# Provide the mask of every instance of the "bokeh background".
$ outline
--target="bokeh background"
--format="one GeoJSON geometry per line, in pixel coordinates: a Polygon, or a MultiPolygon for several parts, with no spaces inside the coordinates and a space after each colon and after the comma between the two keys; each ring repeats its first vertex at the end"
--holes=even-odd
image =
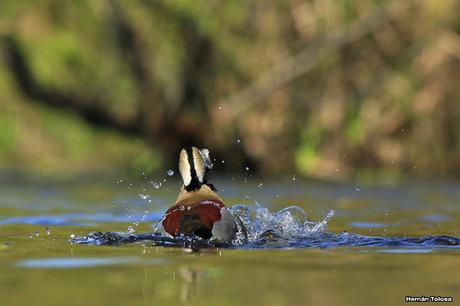
{"type": "Polygon", "coordinates": [[[215,156],[219,170],[241,171],[248,167],[255,173],[266,175],[301,175],[329,180],[381,177],[459,177],[460,171],[460,3],[454,0],[386,1],[356,0],[281,0],[265,1],[221,0],[191,1],[184,0],[126,1],[84,0],[72,1],[50,0],[25,1],[3,0],[0,4],[0,170],[53,176],[111,172],[124,173],[154,172],[175,166],[178,152],[183,145],[207,146],[215,156]]]}

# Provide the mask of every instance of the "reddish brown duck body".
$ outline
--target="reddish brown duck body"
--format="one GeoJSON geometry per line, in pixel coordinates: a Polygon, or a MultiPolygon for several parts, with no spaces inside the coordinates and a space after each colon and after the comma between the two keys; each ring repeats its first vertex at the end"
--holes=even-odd
{"type": "Polygon", "coordinates": [[[175,205],[170,208],[166,211],[166,217],[163,222],[163,226],[168,233],[174,237],[181,234],[186,235],[194,234],[203,238],[208,239],[212,237],[212,230],[214,223],[221,220],[221,216],[220,209],[226,206],[208,186],[204,185],[199,190],[192,192],[187,192],[184,188],[181,192],[175,205]]]}

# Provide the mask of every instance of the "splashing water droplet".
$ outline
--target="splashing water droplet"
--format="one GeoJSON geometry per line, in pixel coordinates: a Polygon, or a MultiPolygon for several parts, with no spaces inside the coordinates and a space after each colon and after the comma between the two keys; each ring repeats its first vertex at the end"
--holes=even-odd
{"type": "Polygon", "coordinates": [[[139,194],[140,195],[138,196],[144,200],[146,200],[150,198],[151,197],[147,194],[139,194]]]}
{"type": "Polygon", "coordinates": [[[46,235],[50,235],[51,233],[51,229],[48,227],[46,227],[45,231],[46,235]]]}
{"type": "Polygon", "coordinates": [[[239,139],[238,138],[236,142],[239,143],[242,141],[239,139]]]}
{"type": "Polygon", "coordinates": [[[37,231],[33,234],[36,236],[39,236],[40,233],[37,231]]]}
{"type": "Polygon", "coordinates": [[[246,166],[245,169],[245,171],[249,171],[249,167],[246,166]]]}
{"type": "MultiPolygon", "coordinates": [[[[141,218],[141,221],[143,221],[147,218],[149,211],[148,210],[144,210],[144,213],[141,218]]],[[[149,202],[151,201],[150,199],[149,202]]]]}
{"type": "Polygon", "coordinates": [[[256,186],[259,188],[261,188],[263,185],[263,183],[261,182],[256,186]]]}
{"type": "Polygon", "coordinates": [[[161,183],[157,183],[155,182],[154,181],[153,186],[155,189],[159,189],[161,187],[161,183]]]}
{"type": "Polygon", "coordinates": [[[296,176],[294,174],[292,177],[292,181],[296,181],[296,176]]]}
{"type": "Polygon", "coordinates": [[[166,172],[168,176],[173,176],[174,175],[174,171],[170,169],[168,170],[166,171],[168,172],[166,172]]]}
{"type": "Polygon", "coordinates": [[[153,232],[155,233],[159,231],[162,227],[163,226],[163,222],[167,215],[165,214],[158,222],[153,228],[153,232]]]}
{"type": "Polygon", "coordinates": [[[128,225],[127,233],[130,234],[134,234],[136,231],[134,227],[130,225],[129,227],[128,225]]]}
{"type": "Polygon", "coordinates": [[[310,227],[310,232],[312,233],[325,231],[329,220],[334,216],[335,212],[334,210],[330,210],[326,216],[323,220],[317,223],[311,228],[310,227]]]}

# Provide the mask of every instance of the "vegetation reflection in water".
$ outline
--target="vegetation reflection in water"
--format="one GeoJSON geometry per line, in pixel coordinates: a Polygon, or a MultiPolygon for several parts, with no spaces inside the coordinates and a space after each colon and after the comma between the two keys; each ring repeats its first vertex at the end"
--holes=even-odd
{"type": "Polygon", "coordinates": [[[148,183],[107,184],[98,182],[23,184],[3,184],[0,188],[0,229],[0,285],[3,305],[21,305],[28,303],[43,305],[177,305],[184,303],[195,305],[249,305],[253,304],[276,305],[308,304],[321,305],[403,305],[405,295],[444,295],[456,297],[458,276],[455,272],[459,265],[458,244],[460,218],[458,186],[454,183],[434,184],[419,182],[397,187],[378,186],[372,187],[336,185],[297,180],[286,184],[265,182],[263,188],[257,188],[258,181],[239,184],[223,181],[218,184],[223,196],[240,214],[250,209],[251,218],[266,222],[251,228],[256,234],[248,245],[227,247],[211,245],[196,245],[197,241],[171,241],[164,247],[154,246],[167,241],[152,232],[165,209],[174,199],[177,182],[167,182],[157,189],[148,183]],[[315,232],[301,232],[306,220],[309,230],[321,223],[331,209],[336,213],[315,232]],[[96,239],[85,245],[69,243],[71,235],[76,239],[96,239]],[[292,228],[281,227],[274,221],[288,220],[292,216],[292,228]],[[97,239],[113,238],[114,244],[94,245],[97,239]],[[137,194],[150,195],[145,200],[137,194]],[[123,238],[135,243],[124,244],[123,238]],[[261,206],[249,204],[257,200],[261,206]],[[248,206],[235,206],[242,203],[248,206]]]}

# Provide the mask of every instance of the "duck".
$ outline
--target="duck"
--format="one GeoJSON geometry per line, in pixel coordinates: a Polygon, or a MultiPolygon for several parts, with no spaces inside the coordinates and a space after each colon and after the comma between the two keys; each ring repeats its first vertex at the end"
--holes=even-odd
{"type": "Polygon", "coordinates": [[[217,194],[217,190],[214,185],[208,182],[208,175],[213,166],[210,156],[209,150],[205,148],[199,149],[193,146],[181,149],[179,156],[179,171],[181,175],[183,183],[175,203],[166,211],[162,221],[162,225],[165,232],[174,238],[178,236],[193,236],[212,241],[226,244],[243,243],[247,242],[247,231],[243,223],[240,218],[232,213],[225,205],[221,197],[217,194]]]}

